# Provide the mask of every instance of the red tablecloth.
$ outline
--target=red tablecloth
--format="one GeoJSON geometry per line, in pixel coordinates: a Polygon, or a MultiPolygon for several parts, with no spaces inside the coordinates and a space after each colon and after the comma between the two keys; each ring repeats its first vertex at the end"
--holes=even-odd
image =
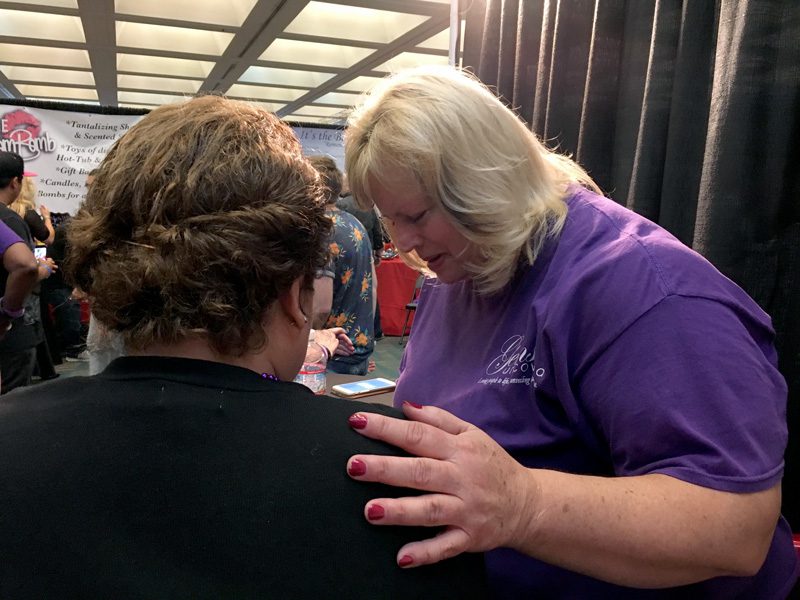
{"type": "MultiPolygon", "coordinates": [[[[380,305],[380,313],[382,330],[385,335],[398,336],[402,335],[402,329],[406,314],[405,306],[412,298],[418,273],[409,267],[398,258],[382,260],[377,268],[378,290],[378,301],[380,305]]],[[[413,321],[413,311],[408,323],[407,332],[413,321]]]]}

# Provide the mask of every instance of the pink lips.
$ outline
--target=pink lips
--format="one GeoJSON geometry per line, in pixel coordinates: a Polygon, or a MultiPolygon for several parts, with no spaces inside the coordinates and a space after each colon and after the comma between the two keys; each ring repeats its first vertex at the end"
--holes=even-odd
{"type": "Polygon", "coordinates": [[[427,263],[429,268],[436,272],[436,266],[441,266],[445,255],[443,254],[438,254],[429,259],[425,259],[426,263],[427,263]]]}

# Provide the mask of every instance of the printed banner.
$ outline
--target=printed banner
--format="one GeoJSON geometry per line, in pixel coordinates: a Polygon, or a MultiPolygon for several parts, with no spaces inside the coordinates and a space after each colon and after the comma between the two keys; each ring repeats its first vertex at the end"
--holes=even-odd
{"type": "MultiPolygon", "coordinates": [[[[46,205],[53,212],[75,213],[85,197],[85,182],[87,174],[101,163],[111,145],[142,117],[141,115],[113,115],[53,110],[0,104],[0,150],[15,152],[21,155],[25,161],[25,170],[36,173],[37,203],[46,205]]],[[[343,170],[344,164],[343,130],[305,126],[293,128],[306,155],[322,154],[331,156],[343,170]]]]}
{"type": "Polygon", "coordinates": [[[142,116],[136,115],[110,115],[42,109],[0,104],[0,150],[15,152],[21,155],[25,162],[25,171],[36,172],[37,203],[46,205],[52,212],[68,212],[74,214],[85,197],[85,182],[87,174],[99,165],[111,145],[142,116]]]}
{"type": "Polygon", "coordinates": [[[344,131],[340,129],[328,129],[305,126],[293,127],[295,134],[299,139],[303,149],[303,153],[307,156],[316,155],[326,155],[334,159],[340,170],[344,171],[344,146],[343,137],[344,131]]]}

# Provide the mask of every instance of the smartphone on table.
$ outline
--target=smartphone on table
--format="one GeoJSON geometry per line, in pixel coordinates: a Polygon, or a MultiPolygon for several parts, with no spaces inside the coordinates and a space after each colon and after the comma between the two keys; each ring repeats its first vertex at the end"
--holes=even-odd
{"type": "Polygon", "coordinates": [[[331,391],[333,395],[351,399],[359,398],[393,391],[395,388],[395,382],[391,380],[383,378],[373,378],[371,379],[361,380],[343,384],[339,384],[332,386],[331,391]]]}

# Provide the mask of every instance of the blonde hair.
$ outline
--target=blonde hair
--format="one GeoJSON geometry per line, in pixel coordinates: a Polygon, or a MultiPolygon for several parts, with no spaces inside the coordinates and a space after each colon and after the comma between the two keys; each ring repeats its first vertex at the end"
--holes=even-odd
{"type": "Polygon", "coordinates": [[[267,343],[261,321],[277,299],[300,276],[306,289],[311,290],[315,273],[325,265],[331,222],[325,215],[317,173],[302,156],[300,144],[289,127],[272,114],[255,106],[212,95],[156,108],[132,127],[108,152],[82,206],[69,225],[67,275],[91,297],[93,316],[112,330],[121,332],[128,348],[144,349],[155,343],[173,343],[198,333],[206,336],[211,347],[220,354],[240,356],[267,343]]]}
{"type": "MultiPolygon", "coordinates": [[[[546,239],[559,233],[566,217],[567,209],[564,198],[570,185],[579,184],[600,191],[585,171],[569,158],[548,150],[515,114],[507,108],[481,83],[469,74],[452,68],[423,67],[399,73],[381,82],[351,115],[345,135],[345,160],[352,193],[361,206],[368,207],[373,203],[369,183],[370,176],[382,182],[388,172],[399,168],[410,170],[431,202],[442,209],[454,226],[478,251],[479,259],[464,265],[477,291],[488,294],[499,290],[509,282],[522,260],[532,265],[546,239]]],[[[413,253],[409,260],[423,267],[421,259],[413,253]]]]}
{"type": "Polygon", "coordinates": [[[30,177],[23,177],[22,182],[21,189],[18,197],[8,206],[24,219],[25,215],[28,210],[36,210],[35,198],[37,193],[35,185],[30,177]]]}

